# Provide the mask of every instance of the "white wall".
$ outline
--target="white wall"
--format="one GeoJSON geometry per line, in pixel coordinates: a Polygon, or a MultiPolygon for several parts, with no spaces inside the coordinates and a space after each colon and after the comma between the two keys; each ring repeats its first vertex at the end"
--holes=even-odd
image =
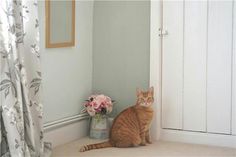
{"type": "Polygon", "coordinates": [[[45,49],[45,1],[39,1],[38,4],[39,11],[40,33],[40,38],[41,40],[40,44],[42,65],[43,83],[43,91],[44,95],[43,99],[44,107],[44,122],[48,122],[56,120],[75,115],[79,113],[84,100],[87,96],[91,94],[92,88],[92,45],[93,11],[93,1],[76,1],[76,22],[75,47],[65,48],[59,48],[45,49]]]}

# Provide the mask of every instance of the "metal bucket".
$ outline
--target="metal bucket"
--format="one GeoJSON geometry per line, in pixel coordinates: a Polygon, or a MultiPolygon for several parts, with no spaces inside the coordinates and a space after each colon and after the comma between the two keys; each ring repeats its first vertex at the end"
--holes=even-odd
{"type": "Polygon", "coordinates": [[[109,136],[109,128],[108,117],[105,115],[101,115],[103,116],[93,116],[90,121],[90,138],[101,139],[107,139],[109,136]]]}

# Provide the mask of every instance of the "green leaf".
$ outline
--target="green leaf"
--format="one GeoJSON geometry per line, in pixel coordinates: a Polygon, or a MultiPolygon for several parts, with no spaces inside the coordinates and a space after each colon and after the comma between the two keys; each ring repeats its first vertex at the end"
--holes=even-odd
{"type": "Polygon", "coordinates": [[[6,75],[10,78],[11,78],[11,74],[9,72],[5,72],[6,75]]]}
{"type": "Polygon", "coordinates": [[[17,139],[15,139],[15,148],[17,149],[19,147],[19,143],[17,139]]]}
{"type": "Polygon", "coordinates": [[[5,79],[1,81],[0,85],[7,84],[7,83],[11,83],[11,81],[7,79],[5,79]]]}
{"type": "Polygon", "coordinates": [[[1,91],[10,86],[10,84],[6,84],[2,86],[1,85],[0,91],[1,91]]]}
{"type": "Polygon", "coordinates": [[[37,71],[37,73],[41,78],[41,72],[37,71]]]}
{"type": "Polygon", "coordinates": [[[29,122],[28,112],[27,111],[23,111],[24,119],[25,123],[29,126],[30,126],[30,120],[29,122]]]}
{"type": "Polygon", "coordinates": [[[30,82],[32,83],[41,81],[41,79],[39,78],[35,78],[30,82]]]}
{"type": "Polygon", "coordinates": [[[35,95],[38,93],[39,89],[39,87],[36,87],[35,90],[35,95]]]}
{"type": "Polygon", "coordinates": [[[36,87],[40,86],[40,83],[35,83],[31,84],[30,88],[36,87]]]}
{"type": "Polygon", "coordinates": [[[8,87],[7,89],[6,87],[5,94],[5,99],[9,94],[9,89],[11,87],[8,87]]]}

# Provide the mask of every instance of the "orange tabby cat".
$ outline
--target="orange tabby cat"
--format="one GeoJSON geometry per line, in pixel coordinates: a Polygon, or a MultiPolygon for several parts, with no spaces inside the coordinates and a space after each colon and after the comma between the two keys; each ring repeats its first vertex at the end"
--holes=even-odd
{"type": "Polygon", "coordinates": [[[142,91],[138,89],[137,90],[136,95],[137,93],[137,101],[135,105],[130,107],[126,109],[122,112],[116,117],[112,126],[110,132],[109,140],[105,142],[94,144],[92,144],[81,147],[80,151],[82,152],[87,151],[92,149],[96,149],[108,147],[129,147],[142,145],[146,145],[146,143],[151,143],[149,132],[150,124],[153,117],[153,111],[152,107],[151,107],[154,101],[154,90],[152,86],[147,92],[142,91]]]}

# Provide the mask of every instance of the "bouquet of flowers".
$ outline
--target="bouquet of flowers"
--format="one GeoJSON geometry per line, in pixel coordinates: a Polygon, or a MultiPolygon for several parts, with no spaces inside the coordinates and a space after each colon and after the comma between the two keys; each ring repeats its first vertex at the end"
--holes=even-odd
{"type": "Polygon", "coordinates": [[[101,115],[105,115],[111,112],[113,107],[113,103],[114,101],[109,97],[102,94],[98,95],[91,95],[84,105],[84,110],[83,108],[82,112],[87,112],[90,116],[101,115]]]}

